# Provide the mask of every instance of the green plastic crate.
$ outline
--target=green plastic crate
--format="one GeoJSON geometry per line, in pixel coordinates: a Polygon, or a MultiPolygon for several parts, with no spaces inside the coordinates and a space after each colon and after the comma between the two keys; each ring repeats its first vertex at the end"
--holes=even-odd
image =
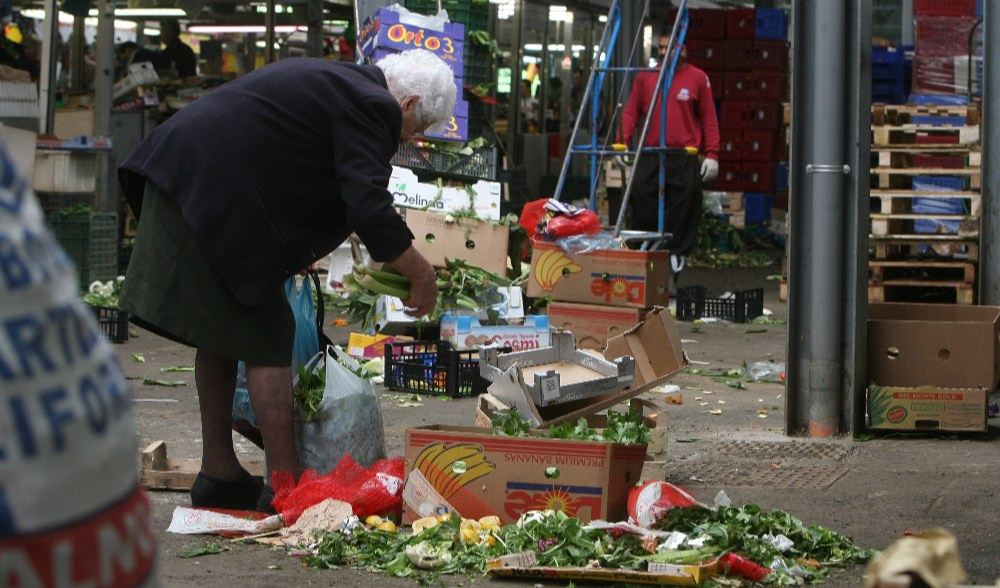
{"type": "Polygon", "coordinates": [[[95,280],[106,281],[114,279],[118,273],[118,222],[116,213],[97,213],[92,212],[71,215],[53,214],[49,219],[55,236],[77,268],[81,288],[85,289],[95,280]]]}
{"type": "MultiPolygon", "coordinates": [[[[489,19],[489,2],[477,2],[473,0],[442,0],[441,7],[448,12],[450,22],[463,24],[466,28],[466,34],[471,30],[487,30],[489,19]]],[[[437,0],[407,0],[405,6],[411,11],[424,14],[437,14],[437,0]]]]}

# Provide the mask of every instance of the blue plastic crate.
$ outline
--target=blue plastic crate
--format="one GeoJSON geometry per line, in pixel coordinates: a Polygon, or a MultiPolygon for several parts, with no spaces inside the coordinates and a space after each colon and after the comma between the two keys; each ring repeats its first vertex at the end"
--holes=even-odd
{"type": "Polygon", "coordinates": [[[922,176],[918,175],[913,177],[912,184],[913,191],[935,191],[939,192],[944,191],[962,191],[966,180],[962,177],[948,176],[922,176]]]}
{"type": "Polygon", "coordinates": [[[890,96],[905,95],[904,79],[900,78],[899,79],[889,80],[873,80],[871,89],[873,97],[874,95],[884,96],[888,95],[890,96]]]}
{"type": "Polygon", "coordinates": [[[872,63],[872,80],[886,80],[888,81],[903,80],[905,73],[904,63],[901,61],[897,63],[872,63]]]}
{"type": "Polygon", "coordinates": [[[901,104],[906,103],[906,93],[880,94],[873,93],[871,99],[872,103],[889,104],[901,104]]]}
{"type": "Polygon", "coordinates": [[[905,52],[896,48],[874,47],[872,49],[872,64],[901,64],[904,60],[905,52]]]}
{"type": "Polygon", "coordinates": [[[966,97],[962,95],[950,95],[922,94],[914,93],[909,95],[909,103],[920,105],[965,105],[969,102],[966,97]]]}
{"type": "Polygon", "coordinates": [[[760,224],[770,222],[771,218],[771,209],[773,201],[773,195],[769,193],[751,192],[744,192],[744,217],[746,225],[760,224]]]}
{"type": "MultiPolygon", "coordinates": [[[[964,201],[960,199],[920,198],[916,197],[912,199],[912,212],[923,214],[964,214],[964,201]]],[[[915,219],[914,224],[914,232],[920,234],[931,234],[943,232],[947,234],[958,234],[960,220],[938,219],[915,219]]]]}
{"type": "Polygon", "coordinates": [[[775,171],[775,189],[779,192],[786,191],[788,188],[788,179],[789,177],[788,162],[782,161],[776,164],[775,171]]]}
{"type": "Polygon", "coordinates": [[[920,115],[914,115],[910,117],[912,124],[941,127],[960,126],[966,125],[966,118],[961,116],[920,115]]]}
{"type": "Polygon", "coordinates": [[[755,18],[755,38],[761,39],[784,40],[787,38],[787,16],[783,9],[775,9],[757,8],[755,18]]]}

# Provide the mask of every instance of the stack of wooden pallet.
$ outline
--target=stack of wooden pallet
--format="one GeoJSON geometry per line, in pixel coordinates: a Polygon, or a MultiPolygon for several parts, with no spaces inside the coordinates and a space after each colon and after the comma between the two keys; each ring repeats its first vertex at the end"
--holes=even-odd
{"type": "Polygon", "coordinates": [[[875,104],[872,111],[871,226],[868,294],[870,302],[926,300],[973,304],[979,236],[981,165],[979,146],[979,111],[977,106],[899,105],[875,104]]]}

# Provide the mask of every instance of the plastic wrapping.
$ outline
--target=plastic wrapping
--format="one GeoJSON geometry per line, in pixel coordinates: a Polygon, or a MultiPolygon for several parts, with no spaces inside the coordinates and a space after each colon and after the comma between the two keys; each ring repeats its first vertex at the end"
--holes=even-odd
{"type": "MultiPolygon", "coordinates": [[[[977,17],[959,16],[928,16],[915,19],[915,48],[917,56],[953,56],[963,54],[968,54],[969,36],[977,22],[977,17]]],[[[977,30],[977,35],[981,36],[982,25],[977,30]]]]}
{"type": "MultiPolygon", "coordinates": [[[[968,58],[967,54],[946,56],[917,54],[914,59],[912,92],[919,94],[949,94],[966,95],[968,90],[968,58]]],[[[973,86],[974,94],[981,94],[980,82],[983,72],[981,56],[974,56],[973,79],[973,86]]]]}

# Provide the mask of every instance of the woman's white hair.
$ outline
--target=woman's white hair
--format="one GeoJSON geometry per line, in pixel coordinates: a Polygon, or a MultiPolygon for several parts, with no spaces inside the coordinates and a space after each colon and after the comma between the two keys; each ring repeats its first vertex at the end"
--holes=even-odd
{"type": "Polygon", "coordinates": [[[415,49],[385,57],[376,63],[384,72],[390,93],[400,102],[409,95],[420,96],[415,113],[418,120],[436,130],[446,123],[453,113],[457,97],[457,90],[452,71],[444,61],[426,49],[415,49]]]}

